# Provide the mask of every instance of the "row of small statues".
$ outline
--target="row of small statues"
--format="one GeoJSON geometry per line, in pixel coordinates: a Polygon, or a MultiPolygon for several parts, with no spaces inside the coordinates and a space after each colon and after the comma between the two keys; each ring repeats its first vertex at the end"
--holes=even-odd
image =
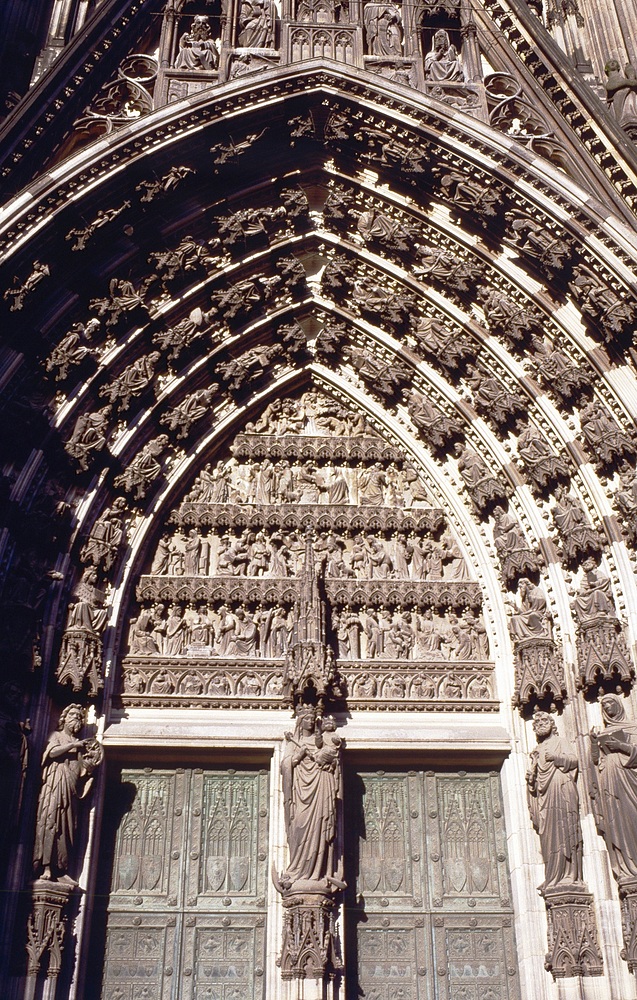
{"type": "MultiPolygon", "coordinates": [[[[211,675],[195,668],[182,672],[161,668],[150,675],[143,672],[134,664],[126,664],[123,678],[123,690],[128,696],[145,694],[159,696],[177,695],[183,697],[264,697],[277,698],[282,695],[284,686],[282,674],[273,672],[259,673],[252,671],[238,673],[215,671],[211,675]]],[[[482,702],[494,698],[490,682],[481,672],[459,677],[452,673],[425,674],[421,673],[379,675],[368,672],[356,673],[346,677],[345,692],[350,698],[364,700],[374,699],[423,701],[434,700],[469,700],[482,702]]]]}
{"type": "MultiPolygon", "coordinates": [[[[286,578],[296,576],[302,568],[305,552],[305,541],[300,531],[284,534],[244,529],[239,536],[210,534],[205,536],[192,527],[186,535],[180,528],[172,535],[165,535],[160,540],[151,565],[151,576],[232,576],[263,578],[286,578]]],[[[391,539],[372,534],[343,537],[321,532],[313,545],[318,565],[324,567],[327,578],[368,580],[372,579],[437,580],[463,581],[469,579],[468,569],[458,547],[448,530],[438,540],[397,534],[391,539]]]]}
{"type": "MultiPolygon", "coordinates": [[[[404,33],[401,7],[397,4],[372,2],[365,5],[363,15],[367,52],[371,55],[399,58],[403,56],[403,39],[404,33]]],[[[219,62],[220,39],[214,39],[209,17],[205,15],[195,15],[188,31],[182,34],[174,67],[183,70],[212,71],[217,69],[219,62]]],[[[240,48],[274,49],[277,14],[273,0],[242,0],[240,5],[237,44],[240,48]]],[[[446,30],[440,29],[434,33],[430,51],[425,55],[424,70],[426,79],[438,82],[449,81],[464,82],[464,74],[459,55],[446,30]]],[[[300,0],[296,17],[301,22],[314,20],[314,6],[306,0],[300,0]]],[[[327,4],[323,4],[316,20],[323,23],[330,19],[327,4]]],[[[336,24],[341,7],[341,3],[332,5],[331,20],[336,24]]]]}
{"type": "Polygon", "coordinates": [[[311,461],[292,463],[285,459],[274,463],[266,457],[258,464],[243,464],[232,458],[226,461],[219,460],[214,467],[209,463],[200,474],[184,502],[194,503],[248,503],[264,505],[281,503],[343,505],[359,504],[366,506],[410,507],[416,503],[430,503],[428,495],[415,470],[408,465],[400,466],[392,462],[385,467],[380,461],[370,465],[360,462],[351,467],[325,465],[321,467],[311,461]]]}
{"type": "MultiPolygon", "coordinates": [[[[281,658],[285,656],[293,639],[294,614],[283,606],[251,610],[244,605],[232,608],[225,604],[213,608],[206,604],[192,602],[184,608],[178,604],[167,605],[160,603],[142,608],[138,616],[130,621],[129,655],[152,657],[211,656],[232,658],[241,657],[281,658]]],[[[430,610],[416,611],[367,608],[359,610],[346,607],[332,614],[334,646],[340,660],[378,659],[486,661],[490,653],[484,624],[469,608],[460,617],[450,612],[442,619],[430,610]]]]}
{"type": "Polygon", "coordinates": [[[361,436],[371,432],[366,417],[361,413],[357,413],[326,395],[312,390],[302,394],[298,399],[277,399],[267,405],[260,417],[256,421],[247,423],[245,429],[245,434],[286,435],[345,436],[361,436]]]}

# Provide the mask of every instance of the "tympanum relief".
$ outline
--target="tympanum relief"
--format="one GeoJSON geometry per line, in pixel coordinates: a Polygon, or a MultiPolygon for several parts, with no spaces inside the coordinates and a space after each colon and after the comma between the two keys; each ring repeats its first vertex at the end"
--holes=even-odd
{"type": "Polygon", "coordinates": [[[320,619],[316,640],[325,646],[315,689],[328,684],[330,696],[361,708],[455,708],[482,710],[494,707],[493,671],[486,632],[480,612],[481,594],[441,510],[432,504],[426,486],[403,452],[377,434],[362,414],[350,410],[340,400],[311,389],[298,397],[274,400],[234,438],[228,457],[207,463],[165,525],[137,587],[137,606],[132,612],[123,671],[122,697],[125,704],[181,704],[250,705],[295,703],[293,677],[301,659],[299,629],[313,615],[320,619]]]}

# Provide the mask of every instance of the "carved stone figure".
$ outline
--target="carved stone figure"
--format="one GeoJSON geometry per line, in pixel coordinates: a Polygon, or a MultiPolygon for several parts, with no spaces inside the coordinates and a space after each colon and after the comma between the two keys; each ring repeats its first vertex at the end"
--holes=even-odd
{"type": "Polygon", "coordinates": [[[217,68],[219,57],[216,43],[213,39],[209,19],[206,15],[194,15],[190,30],[182,35],[179,42],[179,51],[175,63],[175,69],[181,69],[211,71],[217,68]]]}
{"type": "Polygon", "coordinates": [[[505,389],[500,380],[477,369],[467,380],[472,389],[474,403],[479,411],[499,425],[506,425],[512,418],[526,410],[527,404],[520,396],[505,389]]]}
{"type": "Polygon", "coordinates": [[[96,231],[115,219],[125,210],[131,207],[130,201],[126,201],[117,209],[98,210],[95,218],[92,223],[81,229],[77,228],[71,229],[65,238],[67,241],[74,240],[71,250],[76,251],[84,250],[89,240],[96,231]]]}
{"type": "Polygon", "coordinates": [[[74,691],[81,691],[87,681],[89,697],[94,697],[103,684],[101,670],[102,648],[101,633],[106,621],[107,613],[103,606],[105,595],[97,586],[97,574],[94,567],[89,567],[85,571],[75,593],[77,601],[69,605],[66,624],[62,639],[56,675],[59,684],[70,684],[74,691]]]}
{"type": "Polygon", "coordinates": [[[438,82],[451,81],[464,82],[464,74],[456,47],[451,43],[447,30],[441,29],[434,33],[432,40],[432,46],[430,50],[425,56],[424,69],[425,79],[438,82]]]}
{"type": "Polygon", "coordinates": [[[612,289],[607,286],[601,276],[582,264],[573,269],[573,280],[569,286],[574,295],[579,301],[583,311],[598,321],[604,332],[609,338],[622,333],[629,326],[635,323],[637,312],[635,305],[625,294],[621,297],[612,289]]]}
{"type": "Polygon", "coordinates": [[[340,184],[331,183],[323,208],[323,216],[324,220],[342,220],[348,217],[352,208],[355,203],[355,192],[353,188],[347,188],[340,184]]]}
{"type": "Polygon", "coordinates": [[[129,407],[131,398],[138,396],[152,383],[155,373],[155,367],[162,355],[158,352],[151,352],[150,354],[139,357],[132,363],[118,376],[100,390],[100,396],[107,398],[111,405],[118,403],[120,411],[126,411],[129,407]]]}
{"type": "Polygon", "coordinates": [[[520,435],[518,439],[518,454],[523,461],[527,472],[531,480],[542,490],[562,478],[568,477],[569,469],[565,460],[560,456],[555,455],[547,441],[540,434],[533,424],[519,421],[517,425],[520,435]]]}
{"type": "Polygon", "coordinates": [[[382,212],[375,207],[372,206],[361,213],[358,220],[357,229],[364,242],[377,243],[405,253],[411,251],[416,233],[415,227],[403,223],[382,212]]]}
{"type": "Polygon", "coordinates": [[[108,574],[117,557],[118,551],[124,537],[124,526],[123,515],[126,509],[126,501],[121,497],[115,499],[111,507],[103,512],[93,525],[87,541],[81,551],[80,556],[81,562],[85,565],[94,567],[104,575],[108,574]]]}
{"type": "Polygon", "coordinates": [[[219,246],[219,240],[212,240],[206,245],[199,243],[192,236],[188,235],[182,238],[178,246],[173,250],[162,251],[149,254],[148,263],[154,265],[155,272],[161,279],[164,289],[166,289],[166,282],[170,282],[180,274],[208,268],[216,263],[217,259],[209,253],[209,247],[219,246]]]}
{"type": "Polygon", "coordinates": [[[579,820],[579,799],[576,782],[578,770],[578,760],[574,748],[558,734],[554,718],[547,712],[535,711],[533,719],[533,728],[539,744],[531,754],[531,766],[527,774],[529,805],[533,824],[539,835],[545,868],[545,879],[540,889],[552,888],[565,883],[582,883],[582,859],[583,843],[579,820]]]}
{"type": "Polygon", "coordinates": [[[85,342],[91,340],[92,336],[101,327],[98,319],[92,318],[85,324],[80,322],[73,324],[72,328],[62,339],[58,345],[54,348],[46,362],[46,372],[56,371],[55,381],[64,381],[68,376],[70,368],[79,365],[85,358],[93,353],[92,348],[85,342]]]}
{"type": "Polygon", "coordinates": [[[376,357],[366,350],[349,345],[344,350],[358,374],[376,390],[386,397],[393,397],[400,393],[403,382],[411,380],[411,371],[406,365],[396,358],[390,363],[376,357]]]}
{"type": "Polygon", "coordinates": [[[211,406],[212,401],[218,393],[219,389],[215,386],[207,389],[201,389],[187,395],[180,404],[162,415],[160,422],[176,433],[176,438],[181,439],[187,437],[193,424],[207,416],[212,416],[211,406]]]}
{"type": "Polygon", "coordinates": [[[439,322],[428,317],[419,317],[416,324],[411,327],[410,333],[429,354],[435,357],[444,368],[452,372],[456,372],[470,359],[474,357],[476,349],[460,331],[448,329],[439,322]]]}
{"type": "Polygon", "coordinates": [[[58,730],[50,736],[42,760],[42,783],[38,802],[33,860],[35,875],[44,880],[54,880],[75,884],[68,872],[72,861],[72,853],[77,823],[77,801],[87,796],[91,789],[93,773],[103,760],[102,746],[93,739],[79,740],[78,736],[85,722],[85,711],[80,705],[72,704],[61,712],[58,730]]]}
{"type": "Polygon", "coordinates": [[[103,298],[91,300],[88,307],[97,312],[99,317],[107,317],[104,324],[108,327],[116,325],[124,314],[138,308],[145,308],[143,299],[146,289],[142,288],[138,294],[131,280],[126,279],[122,280],[114,278],[109,282],[109,295],[103,298]]]}
{"type": "Polygon", "coordinates": [[[153,439],[146,444],[123,473],[115,479],[115,487],[121,487],[126,492],[133,495],[137,500],[145,496],[152,482],[161,474],[162,466],[159,457],[169,445],[168,436],[163,434],[153,439]]]}
{"type": "Polygon", "coordinates": [[[338,816],[342,807],[341,738],[337,736],[332,721],[320,725],[315,708],[309,704],[297,707],[295,733],[285,733],[286,746],[281,766],[285,823],[289,852],[288,868],[274,881],[278,891],[282,894],[285,913],[281,961],[282,974],[286,979],[311,977],[322,979],[326,972],[338,967],[333,919],[335,893],[345,888],[337,843],[338,816]],[[302,954],[294,945],[302,926],[304,930],[304,946],[302,954]]]}
{"type": "Polygon", "coordinates": [[[510,584],[528,573],[533,573],[538,571],[540,564],[539,556],[531,550],[515,517],[500,506],[495,506],[493,513],[495,521],[493,533],[495,547],[500,561],[503,577],[506,583],[510,584]]]}
{"type": "Polygon", "coordinates": [[[570,494],[566,486],[559,486],[554,493],[556,502],[552,509],[553,521],[560,535],[563,558],[568,562],[573,563],[583,556],[598,553],[601,549],[601,540],[597,531],[591,526],[582,503],[578,498],[570,494]]]}
{"type": "Polygon", "coordinates": [[[626,72],[622,73],[619,62],[615,59],[609,59],[604,68],[607,78],[605,85],[608,105],[621,127],[626,129],[628,133],[632,138],[637,120],[637,75],[633,66],[629,64],[624,68],[626,72]]]}
{"type": "Polygon", "coordinates": [[[464,211],[474,213],[481,221],[483,226],[488,225],[488,221],[496,216],[502,200],[502,194],[491,185],[487,186],[471,179],[458,170],[453,169],[443,173],[440,182],[442,196],[464,211]]]}
{"type": "Polygon", "coordinates": [[[161,178],[151,181],[145,180],[136,186],[135,190],[144,192],[140,197],[140,202],[150,202],[156,198],[166,194],[175,189],[190,175],[194,175],[196,171],[184,165],[173,165],[161,178]]]}
{"type": "Polygon", "coordinates": [[[521,706],[544,700],[562,701],[566,695],[566,685],[562,663],[557,656],[552,634],[551,616],[548,609],[546,597],[542,589],[526,578],[521,578],[518,587],[519,604],[510,606],[510,630],[516,654],[516,678],[514,704],[521,706]]]}
{"type": "Polygon", "coordinates": [[[484,460],[471,448],[458,442],[454,447],[454,453],[458,462],[458,470],[477,509],[482,513],[493,500],[502,500],[506,498],[506,487],[491,474],[484,460]]]}
{"type": "Polygon", "coordinates": [[[200,307],[196,307],[185,317],[174,326],[164,330],[158,330],[153,335],[153,342],[163,351],[167,352],[167,360],[176,360],[182,352],[206,333],[208,324],[211,318],[211,313],[203,312],[200,307]]]}
{"type": "Polygon", "coordinates": [[[364,8],[364,22],[366,34],[367,50],[370,55],[400,57],[402,53],[402,45],[403,33],[402,16],[400,8],[392,3],[384,3],[368,2],[364,8]]]}
{"type": "Polygon", "coordinates": [[[80,469],[84,471],[88,470],[89,464],[89,457],[92,452],[100,451],[105,447],[108,434],[108,422],[111,410],[110,404],[95,412],[81,414],[77,419],[72,435],[65,445],[65,450],[78,461],[80,469]]]}
{"type": "Polygon", "coordinates": [[[628,683],[635,674],[622,633],[621,625],[617,617],[611,589],[610,579],[598,570],[594,558],[587,558],[582,564],[583,578],[571,604],[576,622],[578,662],[578,687],[587,691],[599,684],[600,680],[612,680],[628,683]]]}
{"type": "Polygon", "coordinates": [[[621,527],[626,540],[633,545],[637,542],[637,472],[625,462],[619,471],[619,487],[615,493],[615,500],[620,516],[621,527]]]}
{"type": "Polygon", "coordinates": [[[595,766],[592,803],[598,830],[605,840],[614,877],[618,883],[624,918],[625,959],[632,973],[637,969],[637,726],[627,718],[623,700],[615,694],[606,694],[600,699],[604,729],[593,729],[590,734],[592,759],[595,766]]]}
{"type": "Polygon", "coordinates": [[[421,244],[417,249],[419,263],[414,268],[414,273],[420,278],[436,279],[442,283],[446,288],[461,292],[469,291],[477,279],[482,276],[482,268],[469,258],[464,258],[459,254],[457,248],[455,253],[432,246],[428,247],[421,244]]]}
{"type": "Polygon", "coordinates": [[[444,448],[452,440],[462,434],[462,427],[458,421],[443,414],[435,407],[423,395],[412,390],[408,399],[407,410],[413,423],[422,433],[425,439],[435,448],[444,448]]]}
{"type": "MultiPolygon", "coordinates": [[[[367,151],[363,157],[371,162],[380,163],[398,167],[407,174],[416,173],[423,173],[425,169],[424,163],[427,159],[427,153],[425,149],[408,141],[402,141],[394,134],[379,128],[365,125],[355,134],[354,138],[367,143],[367,151]]],[[[348,133],[344,130],[340,138],[349,138],[348,133]]],[[[395,69],[395,64],[389,63],[390,68],[395,69]]]]}
{"type": "Polygon", "coordinates": [[[542,331],[542,322],[539,316],[522,307],[496,288],[483,285],[478,288],[476,298],[482,308],[490,330],[493,334],[505,337],[514,346],[521,346],[529,336],[533,334],[540,335],[542,331]]]}
{"type": "Polygon", "coordinates": [[[597,462],[603,466],[609,465],[625,456],[634,454],[635,448],[632,441],[621,431],[619,427],[602,405],[595,401],[591,401],[584,404],[580,410],[580,422],[582,433],[591,454],[597,462]]]}
{"type": "MultiPolygon", "coordinates": [[[[28,747],[27,736],[30,730],[29,723],[20,721],[22,709],[22,693],[19,687],[9,679],[0,685],[0,809],[4,818],[0,831],[0,848],[5,860],[8,860],[7,849],[16,828],[21,811],[22,795],[28,760],[28,747]]],[[[4,860],[0,865],[4,871],[4,860]]]]}
{"type": "Polygon", "coordinates": [[[10,308],[11,312],[22,310],[25,300],[50,273],[50,269],[48,265],[36,260],[32,263],[32,270],[28,277],[21,283],[17,277],[14,277],[14,287],[7,288],[3,294],[4,301],[11,301],[10,308]]]}
{"type": "Polygon", "coordinates": [[[508,212],[506,217],[510,224],[510,242],[523,253],[537,260],[542,272],[551,278],[562,271],[570,257],[571,251],[569,244],[557,237],[533,218],[518,210],[508,212]]]}
{"type": "Polygon", "coordinates": [[[586,388],[591,385],[591,377],[582,364],[576,364],[564,353],[549,346],[543,337],[532,337],[532,343],[537,355],[537,361],[535,367],[538,378],[546,388],[555,393],[565,402],[571,402],[586,388]]]}
{"type": "Polygon", "coordinates": [[[242,0],[239,15],[239,23],[238,46],[252,48],[273,48],[276,19],[276,9],[272,0],[242,0]]]}

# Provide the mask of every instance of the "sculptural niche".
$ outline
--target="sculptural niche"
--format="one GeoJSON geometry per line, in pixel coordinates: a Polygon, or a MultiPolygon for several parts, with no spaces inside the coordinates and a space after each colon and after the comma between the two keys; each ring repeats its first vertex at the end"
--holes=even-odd
{"type": "Polygon", "coordinates": [[[402,53],[402,42],[403,36],[402,15],[399,7],[389,3],[368,3],[364,9],[364,21],[366,34],[367,50],[370,55],[400,57],[402,53]]]}
{"type": "Polygon", "coordinates": [[[452,45],[447,30],[439,29],[433,36],[431,50],[425,55],[424,69],[425,79],[438,82],[447,81],[453,81],[460,82],[464,81],[464,74],[456,47],[452,45]]]}
{"type": "Polygon", "coordinates": [[[42,879],[75,884],[73,879],[68,875],[77,824],[77,801],[86,797],[91,789],[93,773],[103,760],[103,752],[99,743],[92,739],[79,740],[78,736],[85,722],[85,712],[81,705],[72,704],[61,712],[58,731],[51,735],[44,752],[42,763],[42,783],[38,803],[33,861],[35,874],[42,879]]]}
{"type": "Polygon", "coordinates": [[[204,15],[195,15],[190,31],[183,34],[180,39],[179,50],[175,63],[175,69],[181,69],[211,71],[217,68],[219,57],[217,46],[211,35],[211,29],[209,18],[204,15]]]}

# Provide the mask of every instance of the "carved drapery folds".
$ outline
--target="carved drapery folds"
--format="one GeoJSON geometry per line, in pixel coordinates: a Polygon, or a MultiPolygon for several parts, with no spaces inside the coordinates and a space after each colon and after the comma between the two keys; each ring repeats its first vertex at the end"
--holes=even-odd
{"type": "Polygon", "coordinates": [[[527,776],[528,803],[533,824],[539,836],[546,877],[539,890],[546,903],[549,924],[548,949],[545,966],[555,978],[601,975],[603,971],[591,895],[582,879],[583,842],[579,817],[579,797],[577,788],[578,758],[570,743],[558,735],[555,720],[549,713],[535,710],[533,727],[539,745],[532,751],[527,776]]]}
{"type": "Polygon", "coordinates": [[[297,708],[295,730],[285,734],[286,745],[281,765],[285,822],[289,856],[287,868],[274,879],[277,890],[281,893],[284,910],[284,925],[280,965],[283,979],[325,978],[340,972],[339,948],[335,928],[338,893],[345,888],[339,839],[342,804],[341,739],[331,718],[321,719],[313,706],[300,704],[297,708]]]}
{"type": "Polygon", "coordinates": [[[592,803],[598,830],[605,840],[613,873],[619,888],[624,936],[624,950],[622,954],[632,973],[637,970],[637,726],[627,718],[623,700],[613,693],[602,696],[601,707],[604,728],[591,730],[591,757],[594,765],[592,803]]]}

